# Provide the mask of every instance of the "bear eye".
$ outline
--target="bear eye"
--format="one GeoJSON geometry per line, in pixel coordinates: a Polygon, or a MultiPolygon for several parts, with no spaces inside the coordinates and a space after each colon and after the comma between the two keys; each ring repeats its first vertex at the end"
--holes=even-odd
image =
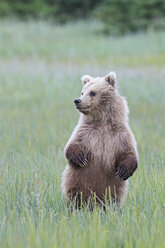
{"type": "Polygon", "coordinates": [[[96,94],[96,92],[92,91],[90,92],[90,96],[95,96],[96,94]]]}
{"type": "Polygon", "coordinates": [[[83,95],[83,92],[80,94],[83,95]]]}

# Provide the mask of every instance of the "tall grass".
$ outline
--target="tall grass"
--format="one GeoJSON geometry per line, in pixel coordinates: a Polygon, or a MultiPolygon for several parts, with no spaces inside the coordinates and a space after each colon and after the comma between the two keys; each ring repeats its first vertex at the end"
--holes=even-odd
{"type": "Polygon", "coordinates": [[[165,33],[141,33],[133,36],[129,35],[121,38],[104,37],[100,34],[96,23],[85,23],[69,24],[65,26],[54,26],[45,22],[22,22],[5,20],[0,23],[0,159],[0,247],[28,247],[62,247],[70,248],[101,247],[118,247],[122,248],[145,247],[165,247],[165,183],[165,171],[164,167],[165,155],[165,99],[164,95],[165,89],[165,33]],[[81,87],[80,76],[87,73],[94,76],[107,74],[111,70],[117,71],[120,91],[127,98],[130,108],[130,123],[137,139],[140,163],[138,170],[130,180],[129,193],[121,212],[113,208],[105,212],[97,207],[92,213],[85,209],[81,211],[71,213],[68,209],[61,191],[61,175],[66,163],[63,153],[63,149],[76,123],[79,115],[73,106],[73,99],[80,94],[81,87]]]}

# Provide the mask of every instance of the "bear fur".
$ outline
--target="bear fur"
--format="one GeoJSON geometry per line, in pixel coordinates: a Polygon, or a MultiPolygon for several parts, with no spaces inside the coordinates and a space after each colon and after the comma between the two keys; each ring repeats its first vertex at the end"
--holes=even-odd
{"type": "Polygon", "coordinates": [[[64,194],[69,202],[75,202],[78,208],[82,204],[92,204],[94,196],[96,202],[104,205],[106,200],[121,204],[127,192],[128,178],[133,174],[137,167],[138,163],[138,158],[135,138],[128,124],[128,107],[125,98],[120,95],[117,88],[117,81],[115,72],[111,72],[104,77],[100,77],[94,78],[85,74],[81,79],[83,84],[82,94],[80,98],[74,101],[77,108],[81,113],[78,123],[73,132],[65,148],[65,155],[68,161],[68,164],[65,169],[62,178],[62,186],[64,194]]]}

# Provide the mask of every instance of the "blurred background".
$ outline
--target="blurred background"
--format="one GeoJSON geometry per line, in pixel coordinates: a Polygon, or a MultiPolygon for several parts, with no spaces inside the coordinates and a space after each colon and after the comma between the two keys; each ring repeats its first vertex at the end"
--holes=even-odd
{"type": "Polygon", "coordinates": [[[94,0],[96,1],[90,0],[40,0],[0,0],[0,16],[16,16],[22,19],[26,19],[31,17],[37,19],[42,18],[54,21],[52,22],[65,23],[68,21],[75,21],[81,19],[89,19],[94,18],[101,21],[104,26],[104,31],[107,33],[122,34],[128,32],[134,32],[140,30],[145,30],[150,28],[155,29],[161,29],[165,27],[165,0],[145,0],[147,1],[139,0],[117,0],[94,0]]]}
{"type": "Polygon", "coordinates": [[[0,0],[0,247],[15,248],[19,247],[80,248],[120,247],[125,248],[165,247],[164,231],[165,227],[164,217],[165,213],[165,204],[164,200],[165,190],[164,184],[165,172],[164,168],[165,160],[165,45],[165,0],[104,0],[100,1],[84,0],[0,0]],[[135,174],[129,181],[130,185],[127,199],[122,209],[122,214],[114,208],[100,214],[100,209],[91,213],[87,211],[70,212],[67,207],[61,191],[61,176],[66,164],[63,153],[64,147],[80,117],[72,101],[80,95],[82,86],[80,78],[84,73],[93,76],[103,76],[112,70],[117,72],[120,93],[126,97],[130,110],[130,124],[137,141],[139,157],[139,167],[135,174]]]}

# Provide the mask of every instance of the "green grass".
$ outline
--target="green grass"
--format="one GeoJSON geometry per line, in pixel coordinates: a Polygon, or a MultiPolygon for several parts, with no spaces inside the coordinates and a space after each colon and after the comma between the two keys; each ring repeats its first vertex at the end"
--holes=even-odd
{"type": "Polygon", "coordinates": [[[36,248],[41,247],[50,248],[54,247],[69,248],[94,248],[115,247],[124,248],[154,247],[165,248],[165,243],[165,151],[165,80],[165,33],[145,33],[116,38],[102,36],[96,23],[86,23],[68,24],[64,26],[56,26],[43,22],[20,22],[13,20],[5,20],[0,22],[0,247],[14,248],[36,248]],[[130,123],[137,139],[140,162],[138,170],[130,180],[129,192],[121,213],[114,209],[109,209],[106,213],[99,209],[95,209],[92,213],[86,210],[71,213],[67,208],[60,188],[61,180],[61,175],[66,163],[63,153],[64,147],[76,123],[79,115],[74,107],[73,99],[79,96],[81,88],[80,76],[88,73],[94,76],[107,74],[110,70],[114,70],[118,73],[120,92],[127,98],[130,109],[130,123]]]}

